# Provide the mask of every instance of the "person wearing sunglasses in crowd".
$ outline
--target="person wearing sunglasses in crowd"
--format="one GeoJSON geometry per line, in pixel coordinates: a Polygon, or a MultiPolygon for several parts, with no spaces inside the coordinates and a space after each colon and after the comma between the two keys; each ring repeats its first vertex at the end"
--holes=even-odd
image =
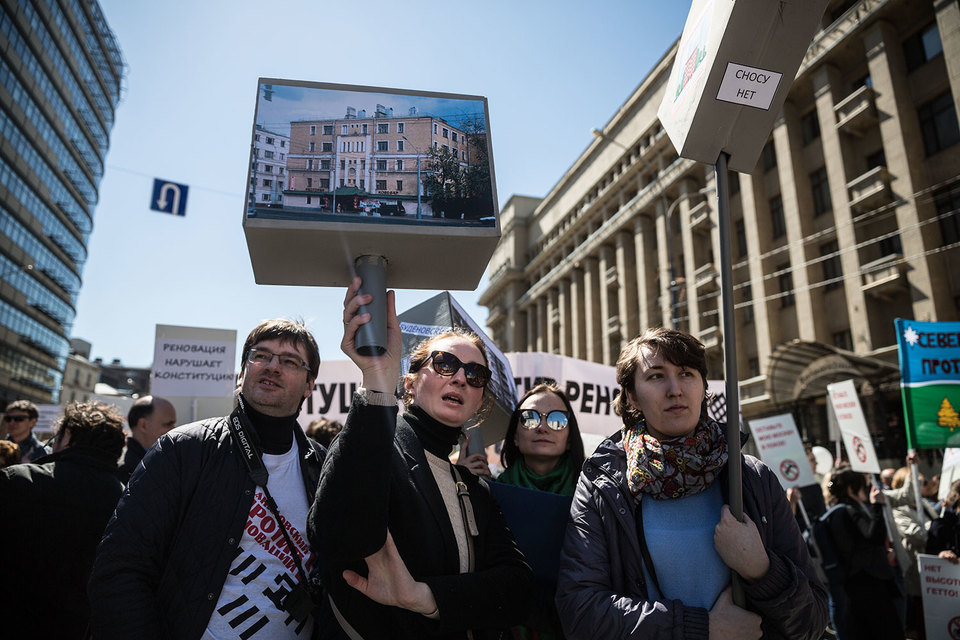
{"type": "Polygon", "coordinates": [[[569,496],[573,495],[584,459],[583,444],[575,414],[565,393],[552,383],[542,383],[532,388],[522,396],[516,409],[511,416],[501,452],[501,463],[506,469],[496,480],[509,484],[569,496]]]}
{"type": "Polygon", "coordinates": [[[39,413],[35,404],[26,400],[19,400],[8,404],[3,417],[3,425],[7,431],[9,440],[17,444],[20,451],[20,463],[32,462],[51,453],[51,448],[42,444],[32,431],[38,421],[39,413]]]}
{"type": "Polygon", "coordinates": [[[783,638],[812,640],[820,637],[827,623],[827,598],[776,474],[752,456],[742,456],[743,523],[735,519],[726,503],[728,447],[723,429],[707,416],[706,359],[704,344],[687,333],[656,327],[631,340],[620,353],[615,371],[620,389],[614,405],[625,426],[602,443],[584,465],[573,500],[561,556],[556,602],[568,638],[725,639],[783,638]],[[745,607],[736,606],[731,595],[732,574],[739,574],[745,597],[745,607]]]}
{"type": "Polygon", "coordinates": [[[400,331],[392,292],[387,294],[387,350],[380,356],[363,356],[354,343],[360,326],[370,321],[370,313],[359,313],[360,304],[371,304],[372,295],[358,293],[361,281],[355,277],[345,296],[343,350],[362,371],[362,387],[354,396],[344,429],[332,444],[307,526],[311,544],[317,549],[334,614],[350,638],[493,638],[525,617],[533,577],[485,483],[461,467],[447,461],[465,423],[479,419],[490,375],[482,341],[473,333],[450,331],[430,338],[414,349],[403,385],[405,412],[398,416],[396,390],[400,369],[400,331]]]}
{"type": "MultiPolygon", "coordinates": [[[[551,382],[535,385],[522,396],[510,418],[501,453],[501,462],[506,470],[497,477],[498,482],[565,496],[573,496],[584,459],[583,444],[575,413],[565,393],[551,382]]],[[[533,610],[525,624],[512,629],[513,638],[520,640],[552,640],[563,637],[553,599],[556,584],[554,574],[549,582],[537,581],[533,610]]]]}

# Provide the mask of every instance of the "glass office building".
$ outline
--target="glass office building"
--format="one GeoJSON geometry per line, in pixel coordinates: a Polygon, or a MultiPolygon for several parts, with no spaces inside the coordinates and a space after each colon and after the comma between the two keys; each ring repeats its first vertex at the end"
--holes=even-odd
{"type": "Polygon", "coordinates": [[[15,399],[28,399],[38,403],[57,403],[87,248],[114,116],[123,90],[124,62],[118,44],[95,0],[0,0],[0,408],[15,399]]]}

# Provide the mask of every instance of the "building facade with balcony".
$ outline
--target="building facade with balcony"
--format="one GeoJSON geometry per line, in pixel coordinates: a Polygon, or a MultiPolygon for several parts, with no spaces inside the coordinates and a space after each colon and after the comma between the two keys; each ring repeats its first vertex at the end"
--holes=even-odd
{"type": "MultiPolygon", "coordinates": [[[[437,117],[418,114],[414,108],[403,116],[394,114],[393,109],[377,104],[371,117],[366,110],[349,107],[343,118],[292,122],[290,136],[291,151],[287,164],[289,179],[287,202],[290,206],[329,209],[333,207],[333,189],[352,194],[366,194],[410,202],[425,194],[424,186],[428,174],[434,174],[432,158],[437,154],[446,154],[452,162],[463,169],[468,168],[478,141],[469,139],[466,132],[437,117]]],[[[406,212],[413,215],[414,209],[407,204],[406,212]]]]}
{"type": "MultiPolygon", "coordinates": [[[[730,213],[737,357],[743,417],[792,411],[807,439],[826,440],[826,384],[851,377],[857,381],[867,418],[879,441],[897,449],[903,436],[894,317],[940,321],[957,320],[960,295],[960,46],[960,10],[956,1],[836,0],[829,5],[762,154],[751,174],[730,174],[730,213]]],[[[713,377],[723,376],[723,345],[718,259],[720,254],[714,168],[678,157],[656,116],[676,52],[674,45],[544,198],[512,197],[500,213],[503,238],[489,266],[489,285],[479,301],[490,310],[487,326],[503,351],[545,351],[613,365],[622,345],[647,327],[673,325],[695,334],[707,345],[713,377]]]]}
{"type": "Polygon", "coordinates": [[[44,404],[57,403],[87,248],[115,111],[122,95],[125,64],[117,42],[96,0],[0,0],[0,233],[0,406],[21,398],[44,404]]]}
{"type": "Polygon", "coordinates": [[[257,124],[254,135],[253,164],[251,174],[249,196],[253,202],[261,206],[266,205],[283,206],[283,193],[287,179],[286,168],[286,158],[289,151],[290,138],[268,130],[257,124]]]}
{"type": "Polygon", "coordinates": [[[100,376],[100,365],[90,360],[91,343],[75,338],[70,340],[70,352],[66,361],[59,398],[59,404],[65,406],[72,402],[87,402],[96,392],[95,388],[100,376]]]}

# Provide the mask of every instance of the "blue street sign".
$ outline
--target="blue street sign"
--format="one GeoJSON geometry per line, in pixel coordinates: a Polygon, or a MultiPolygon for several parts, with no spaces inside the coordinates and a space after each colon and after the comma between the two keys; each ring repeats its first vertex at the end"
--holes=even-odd
{"type": "Polygon", "coordinates": [[[150,207],[153,210],[180,216],[185,216],[188,190],[188,185],[171,182],[158,179],[154,179],[153,192],[151,200],[150,207]]]}

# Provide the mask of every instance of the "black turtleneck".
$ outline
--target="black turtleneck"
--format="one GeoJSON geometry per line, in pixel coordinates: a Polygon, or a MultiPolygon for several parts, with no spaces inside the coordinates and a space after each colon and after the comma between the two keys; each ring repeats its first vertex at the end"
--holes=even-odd
{"type": "Polygon", "coordinates": [[[436,420],[417,405],[411,405],[407,411],[406,417],[407,421],[418,437],[425,450],[440,458],[447,459],[460,437],[461,428],[448,426],[436,420]]]}
{"type": "Polygon", "coordinates": [[[274,455],[283,454],[290,450],[294,437],[293,427],[299,428],[296,418],[297,414],[284,417],[275,417],[264,414],[253,408],[248,400],[244,402],[246,413],[258,436],[263,453],[274,455]]]}

